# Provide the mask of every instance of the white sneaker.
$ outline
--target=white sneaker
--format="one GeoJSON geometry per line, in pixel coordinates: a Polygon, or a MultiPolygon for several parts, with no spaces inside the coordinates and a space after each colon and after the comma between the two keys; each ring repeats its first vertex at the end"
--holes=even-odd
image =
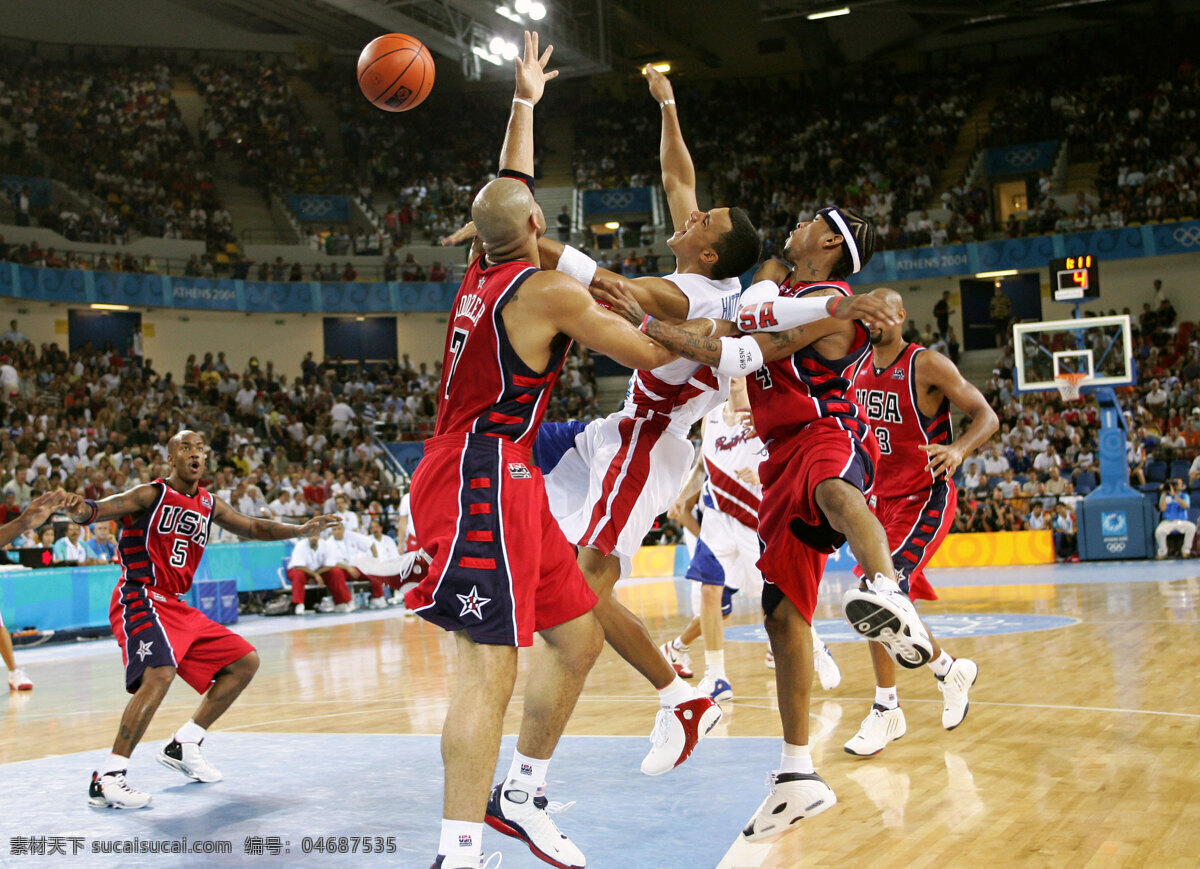
{"type": "Polygon", "coordinates": [[[370,609],[388,609],[388,600],[382,596],[378,597],[372,597],[369,602],[368,607],[370,609]]]}
{"type": "Polygon", "coordinates": [[[765,656],[765,666],[769,669],[775,670],[775,659],[772,649],[767,649],[765,656]]]}
{"type": "Polygon", "coordinates": [[[938,687],[943,695],[944,705],[942,718],[943,727],[947,730],[953,730],[964,720],[969,709],[968,691],[977,679],[978,667],[971,659],[955,659],[945,677],[939,678],[938,687]]]}
{"type": "Polygon", "coordinates": [[[720,703],[732,700],[734,696],[730,682],[724,677],[717,677],[707,673],[696,686],[696,692],[698,696],[702,695],[711,697],[716,702],[720,703]]]}
{"type": "Polygon", "coordinates": [[[768,841],[785,832],[797,821],[817,815],[836,804],[836,795],[817,773],[775,773],[771,776],[771,792],[744,829],[743,835],[747,841],[754,842],[768,841]]]}
{"type": "Polygon", "coordinates": [[[650,739],[652,746],[641,765],[641,771],[647,775],[659,775],[667,772],[687,760],[699,741],[719,723],[723,714],[721,709],[710,696],[698,696],[673,707],[659,709],[650,739]]]}
{"type": "Polygon", "coordinates": [[[9,672],[9,679],[8,679],[10,690],[25,691],[33,690],[33,683],[22,668],[18,667],[9,672]]]}
{"type": "Polygon", "coordinates": [[[874,704],[870,713],[863,721],[858,732],[844,746],[844,751],[852,755],[864,757],[878,755],[891,741],[901,738],[906,732],[906,722],[901,708],[887,709],[878,704],[874,704]]]}
{"type": "Polygon", "coordinates": [[[933,658],[933,644],[910,599],[901,591],[895,581],[877,574],[876,579],[869,584],[867,589],[850,588],[843,597],[844,612],[852,628],[865,638],[879,641],[902,667],[915,669],[928,663],[933,658]]]}
{"type": "Polygon", "coordinates": [[[687,651],[676,650],[671,641],[659,647],[666,660],[671,664],[677,674],[682,678],[690,679],[695,675],[690,657],[687,651]]]}
{"type": "Polygon", "coordinates": [[[344,603],[334,605],[331,612],[343,614],[354,612],[356,608],[352,600],[344,603]]]}
{"type": "Polygon", "coordinates": [[[409,589],[419,584],[425,578],[433,559],[421,548],[410,552],[402,553],[397,560],[382,561],[368,556],[360,558],[357,565],[364,573],[377,577],[392,577],[399,580],[398,586],[393,586],[401,596],[409,589]]]}
{"type": "Polygon", "coordinates": [[[221,772],[211,765],[203,755],[201,749],[202,739],[200,743],[180,743],[173,739],[160,752],[156,758],[160,764],[180,772],[196,781],[205,782],[217,782],[223,779],[221,772]]]}
{"type": "Polygon", "coordinates": [[[518,788],[502,790],[504,783],[498,783],[492,789],[487,806],[485,818],[487,825],[500,832],[525,842],[536,857],[552,865],[564,869],[585,869],[586,859],[578,847],[558,829],[549,814],[564,811],[566,807],[549,803],[546,797],[533,795],[518,788]]]}
{"type": "Polygon", "coordinates": [[[94,771],[89,787],[89,806],[97,808],[138,809],[148,806],[152,801],[152,795],[137,790],[129,786],[125,778],[125,770],[106,772],[103,776],[94,771]]]}
{"type": "Polygon", "coordinates": [[[304,615],[308,612],[304,603],[298,603],[293,605],[293,613],[296,615],[304,615]]]}
{"type": "Polygon", "coordinates": [[[334,605],[331,598],[329,596],[322,598],[315,608],[317,613],[329,613],[334,611],[334,605]]]}
{"type": "Polygon", "coordinates": [[[841,680],[840,670],[830,651],[823,641],[815,638],[813,647],[814,663],[816,672],[823,689],[827,691],[837,687],[841,680]]]}

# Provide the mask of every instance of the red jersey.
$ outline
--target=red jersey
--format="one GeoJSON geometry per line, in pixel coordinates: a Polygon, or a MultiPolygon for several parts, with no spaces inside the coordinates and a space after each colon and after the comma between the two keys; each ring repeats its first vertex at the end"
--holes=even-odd
{"type": "Polygon", "coordinates": [[[513,298],[523,282],[539,270],[528,262],[512,261],[487,266],[482,255],[469,266],[456,297],[445,346],[435,436],[463,432],[497,436],[531,448],[571,341],[564,335],[555,340],[547,368],[539,373],[529,368],[510,345],[501,314],[504,305],[513,298]]]}
{"type": "Polygon", "coordinates": [[[195,571],[199,565],[209,536],[214,503],[214,497],[204,488],[198,488],[194,495],[183,495],[160,478],[150,483],[160,491],[156,502],[135,521],[129,515],[123,518],[117,549],[119,562],[122,569],[122,581],[140,582],[172,595],[184,594],[190,589],[195,571]]]}
{"type": "MultiPolygon", "coordinates": [[[[823,418],[863,440],[871,433],[863,412],[853,399],[850,391],[858,370],[870,350],[869,332],[862,323],[855,321],[855,338],[850,352],[840,359],[830,360],[819,354],[813,346],[805,347],[791,356],[771,362],[746,379],[757,433],[770,450],[772,440],[784,441],[793,438],[805,427],[823,418]]],[[[802,297],[816,290],[832,288],[845,296],[853,295],[847,283],[827,282],[783,284],[780,289],[781,297],[802,297]]]]}
{"type": "Polygon", "coordinates": [[[935,415],[929,418],[919,410],[915,366],[916,357],[927,348],[909,342],[894,361],[882,367],[877,367],[879,360],[874,357],[860,369],[855,385],[857,402],[864,408],[875,432],[879,444],[882,472],[876,477],[875,494],[882,498],[905,496],[928,490],[936,479],[927,468],[929,457],[920,447],[927,444],[949,444],[953,439],[949,400],[944,397],[935,415]]]}

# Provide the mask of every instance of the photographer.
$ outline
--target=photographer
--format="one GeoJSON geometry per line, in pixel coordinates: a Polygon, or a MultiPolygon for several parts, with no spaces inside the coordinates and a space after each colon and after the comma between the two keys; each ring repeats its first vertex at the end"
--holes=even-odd
{"type": "Polygon", "coordinates": [[[1165,482],[1160,491],[1159,507],[1162,517],[1155,530],[1155,537],[1157,545],[1157,558],[1164,558],[1167,553],[1167,537],[1173,533],[1182,533],[1184,537],[1181,556],[1186,557],[1190,555],[1196,531],[1196,524],[1188,520],[1189,496],[1185,493],[1183,479],[1175,478],[1165,482]]]}

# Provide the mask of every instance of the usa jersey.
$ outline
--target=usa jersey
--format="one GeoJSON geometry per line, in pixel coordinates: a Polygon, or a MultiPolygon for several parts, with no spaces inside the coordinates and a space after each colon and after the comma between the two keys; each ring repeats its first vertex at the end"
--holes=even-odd
{"type": "Polygon", "coordinates": [[[934,417],[928,417],[919,410],[914,361],[926,348],[910,342],[893,362],[883,367],[875,367],[880,360],[873,358],[861,367],[855,385],[857,403],[864,408],[877,437],[883,472],[877,476],[874,492],[880,497],[906,496],[929,489],[936,480],[927,467],[929,456],[919,447],[929,444],[949,444],[953,439],[950,404],[945,395],[934,417]]]}
{"type": "MultiPolygon", "coordinates": [[[[811,344],[792,355],[769,363],[746,378],[757,430],[764,442],[788,439],[810,424],[823,419],[832,420],[837,426],[854,434],[861,440],[869,435],[870,427],[861,408],[855,403],[851,389],[859,370],[870,351],[869,331],[861,322],[854,321],[855,335],[850,352],[838,359],[826,359],[811,344]]],[[[814,291],[832,288],[844,296],[853,295],[848,285],[841,282],[819,282],[815,283],[784,283],[779,290],[782,297],[802,297],[814,291]]]]}
{"type": "Polygon", "coordinates": [[[739,421],[731,425],[724,420],[724,405],[709,412],[705,420],[705,430],[701,450],[707,477],[702,490],[701,500],[706,508],[717,510],[756,530],[762,490],[761,484],[755,485],[748,484],[737,476],[737,471],[748,468],[757,472],[764,453],[763,442],[739,421]]]}
{"type": "Polygon", "coordinates": [[[214,502],[213,496],[204,488],[198,488],[194,495],[183,495],[160,478],[150,483],[158,489],[157,501],[135,521],[130,515],[123,518],[117,550],[122,572],[122,582],[133,581],[152,586],[172,595],[184,594],[190,589],[195,571],[199,565],[209,536],[214,502]]]}
{"type": "MultiPolygon", "coordinates": [[[[686,438],[693,424],[728,395],[730,378],[715,373],[712,368],[681,358],[649,371],[636,370],[631,377],[621,414],[631,418],[638,417],[664,421],[666,430],[680,437],[686,438]]],[[[689,304],[687,319],[706,317],[735,320],[741,289],[737,278],[714,280],[701,275],[675,272],[664,278],[675,284],[687,297],[689,304]]]]}
{"type": "Polygon", "coordinates": [[[571,342],[564,335],[554,343],[548,365],[541,373],[531,370],[510,345],[501,314],[504,305],[514,297],[522,283],[539,270],[528,262],[516,261],[487,265],[482,255],[469,266],[456,297],[444,351],[435,436],[456,433],[471,433],[497,436],[531,448],[555,382],[571,342]]]}

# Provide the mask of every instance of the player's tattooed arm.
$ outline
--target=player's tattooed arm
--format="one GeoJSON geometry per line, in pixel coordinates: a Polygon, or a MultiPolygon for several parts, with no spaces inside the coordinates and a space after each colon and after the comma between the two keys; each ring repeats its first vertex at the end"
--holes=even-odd
{"type": "Polygon", "coordinates": [[[96,522],[116,519],[126,516],[140,513],[152,507],[159,497],[159,490],[154,484],[144,484],[121,493],[115,494],[97,501],[89,501],[76,494],[68,494],[62,510],[70,519],[78,524],[90,524],[96,522]]]}
{"type": "Polygon", "coordinates": [[[341,523],[341,519],[335,515],[317,516],[303,525],[295,525],[267,519],[250,517],[237,511],[220,498],[214,498],[213,521],[221,527],[243,538],[268,541],[288,539],[306,535],[314,530],[321,531],[341,523]]]}

